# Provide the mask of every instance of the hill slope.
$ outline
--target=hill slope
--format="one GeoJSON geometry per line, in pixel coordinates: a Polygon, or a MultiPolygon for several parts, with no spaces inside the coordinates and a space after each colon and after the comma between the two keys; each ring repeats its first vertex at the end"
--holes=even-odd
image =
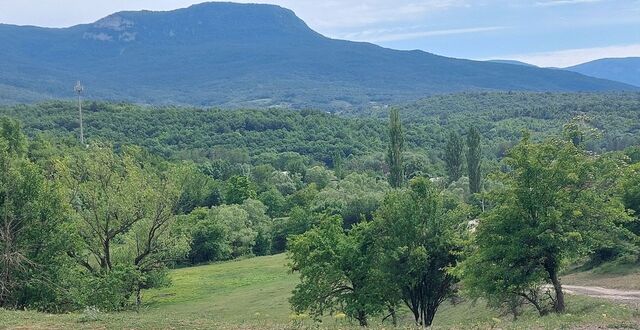
{"type": "MultiPolygon", "coordinates": [[[[37,328],[112,329],[155,329],[166,328],[189,329],[283,329],[317,328],[322,329],[361,329],[352,321],[326,316],[323,323],[312,323],[307,316],[292,318],[288,298],[298,279],[298,274],[291,274],[286,267],[285,255],[276,255],[173,270],[171,274],[172,285],[168,288],[145,291],[143,295],[144,306],[139,313],[128,311],[107,314],[99,313],[95,315],[76,313],[53,315],[29,311],[8,311],[0,309],[0,318],[3,322],[2,326],[11,329],[37,328]]],[[[568,296],[568,312],[564,315],[551,315],[541,319],[530,309],[515,322],[493,310],[488,310],[482,302],[474,303],[468,301],[454,305],[443,303],[433,324],[440,329],[494,328],[498,323],[502,329],[599,328],[632,328],[638,321],[634,311],[603,300],[568,296]]],[[[400,316],[401,328],[413,328],[413,322],[407,310],[403,309],[400,316]]],[[[379,324],[380,316],[371,319],[373,328],[388,327],[389,323],[379,324]]]]}
{"type": "Polygon", "coordinates": [[[567,70],[583,74],[589,76],[617,81],[636,86],[640,86],[640,57],[630,57],[628,58],[613,58],[601,59],[566,68],[567,70]]]}
{"type": "Polygon", "coordinates": [[[267,5],[220,3],[205,3],[187,8],[166,12],[119,12],[93,23],[61,29],[53,29],[28,26],[0,25],[0,98],[5,102],[72,96],[72,88],[77,78],[85,82],[88,97],[158,104],[176,103],[183,104],[262,107],[269,106],[296,106],[349,107],[375,102],[392,103],[419,98],[429,94],[476,90],[580,91],[628,90],[633,88],[625,84],[593,78],[570,72],[448,58],[420,51],[400,51],[387,49],[371,44],[329,39],[313,31],[291,11],[277,6],[267,5]]]}

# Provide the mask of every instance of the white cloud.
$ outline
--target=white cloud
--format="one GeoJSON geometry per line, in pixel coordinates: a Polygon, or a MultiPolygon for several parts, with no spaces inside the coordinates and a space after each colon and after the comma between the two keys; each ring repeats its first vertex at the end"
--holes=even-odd
{"type": "Polygon", "coordinates": [[[344,34],[340,36],[340,38],[357,41],[380,42],[407,40],[435,36],[439,36],[459,34],[477,33],[488,32],[506,29],[508,27],[500,26],[492,26],[488,27],[481,27],[463,28],[438,30],[418,31],[408,31],[404,29],[389,29],[367,30],[360,32],[344,34]]]}
{"type": "MultiPolygon", "coordinates": [[[[383,23],[398,22],[405,23],[421,19],[432,13],[455,7],[468,6],[468,0],[375,0],[362,1],[350,0],[327,0],[323,1],[309,0],[283,0],[276,2],[293,10],[309,23],[312,27],[331,30],[338,29],[362,27],[383,23]]],[[[259,0],[259,2],[275,2],[272,0],[259,0]]],[[[256,2],[251,0],[245,2],[256,2]]]]}
{"type": "Polygon", "coordinates": [[[550,1],[542,1],[536,2],[537,7],[538,6],[542,6],[546,7],[551,6],[570,5],[581,4],[590,3],[594,3],[604,1],[602,0],[552,0],[550,1]]]}
{"type": "Polygon", "coordinates": [[[499,56],[494,58],[503,58],[521,61],[543,67],[558,67],[563,68],[603,58],[636,57],[640,57],[640,44],[631,44],[629,45],[619,45],[602,47],[571,49],[556,51],[504,56],[499,56]]]}

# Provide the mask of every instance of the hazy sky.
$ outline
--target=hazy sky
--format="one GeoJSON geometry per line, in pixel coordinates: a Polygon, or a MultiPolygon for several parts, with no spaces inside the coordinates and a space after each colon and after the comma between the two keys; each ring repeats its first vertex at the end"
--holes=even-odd
{"type": "MultiPolygon", "coordinates": [[[[566,66],[604,57],[640,56],[640,0],[389,0],[255,0],[242,2],[274,3],[293,10],[315,30],[329,37],[370,42],[397,49],[419,49],[447,56],[476,59],[504,58],[521,60],[543,66],[566,66]]],[[[114,12],[125,10],[167,10],[184,7],[202,1],[180,0],[0,0],[0,23],[61,27],[91,22],[114,12]]]]}

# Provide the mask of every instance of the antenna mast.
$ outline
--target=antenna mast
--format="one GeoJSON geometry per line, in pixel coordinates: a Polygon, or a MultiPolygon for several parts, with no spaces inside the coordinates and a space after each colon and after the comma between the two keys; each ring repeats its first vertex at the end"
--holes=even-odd
{"type": "Polygon", "coordinates": [[[84,139],[83,128],[82,103],[81,105],[81,95],[83,91],[83,87],[80,82],[81,81],[78,81],[74,89],[78,96],[78,109],[79,113],[80,133],[80,141],[83,146],[85,145],[84,139]]]}

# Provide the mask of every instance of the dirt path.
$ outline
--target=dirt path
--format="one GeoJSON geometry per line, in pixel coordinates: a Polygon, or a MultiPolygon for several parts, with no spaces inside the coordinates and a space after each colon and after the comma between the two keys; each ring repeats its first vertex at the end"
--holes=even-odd
{"type": "Polygon", "coordinates": [[[625,290],[609,289],[600,287],[590,286],[583,286],[563,285],[563,288],[566,293],[571,294],[583,295],[591,297],[608,299],[613,300],[621,301],[638,302],[640,303],[640,291],[629,290],[625,290]]]}

